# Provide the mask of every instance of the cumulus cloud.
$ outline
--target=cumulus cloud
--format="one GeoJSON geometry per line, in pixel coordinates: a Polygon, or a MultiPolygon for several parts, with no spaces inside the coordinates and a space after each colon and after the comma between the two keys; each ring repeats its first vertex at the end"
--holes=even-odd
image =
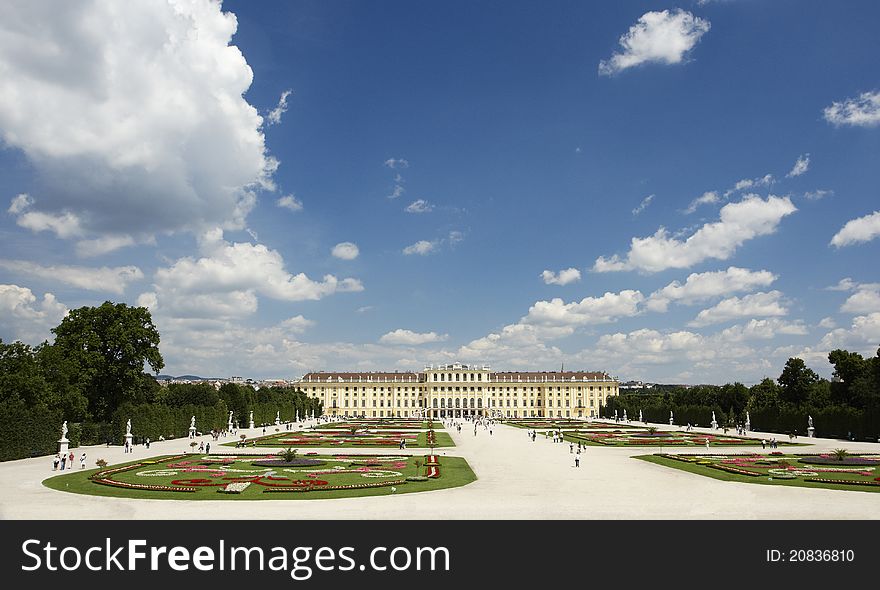
{"type": "Polygon", "coordinates": [[[392,199],[396,199],[403,195],[405,188],[400,184],[395,184],[395,185],[391,193],[386,198],[392,199]]]}
{"type": "Polygon", "coordinates": [[[280,198],[276,201],[276,205],[279,207],[285,208],[291,211],[296,212],[303,210],[303,205],[302,201],[297,198],[294,194],[289,194],[291,195],[286,195],[280,198]]]}
{"type": "Polygon", "coordinates": [[[571,327],[592,324],[601,324],[615,321],[618,317],[629,317],[639,314],[638,306],[645,300],[642,293],[636,290],[624,290],[618,293],[606,292],[602,297],[586,297],[578,302],[566,303],[560,298],[555,298],[550,301],[539,301],[531,306],[527,315],[521,322],[528,324],[550,326],[571,327]]]}
{"type": "Polygon", "coordinates": [[[827,333],[821,340],[817,348],[818,352],[824,352],[826,360],[829,351],[840,348],[857,351],[869,356],[875,356],[880,340],[880,311],[867,314],[854,317],[849,328],[837,328],[827,333]]]}
{"type": "Polygon", "coordinates": [[[719,197],[717,193],[713,191],[707,191],[701,196],[693,200],[684,211],[685,214],[693,214],[699,206],[707,204],[713,204],[719,202],[719,197]]]}
{"type": "Polygon", "coordinates": [[[592,269],[597,272],[636,270],[647,272],[656,272],[671,268],[686,268],[710,258],[726,260],[745,242],[753,238],[774,233],[783,217],[789,215],[797,210],[788,197],[769,196],[765,201],[756,195],[747,195],[742,201],[725,205],[720,211],[720,221],[706,224],[683,241],[671,235],[661,226],[653,236],[642,238],[632,238],[630,250],[624,260],[615,255],[610,258],[598,257],[592,269]]]}
{"type": "Polygon", "coordinates": [[[297,315],[283,321],[278,325],[282,328],[293,334],[298,334],[303,332],[314,325],[315,322],[307,319],[301,315],[297,315]]]}
{"type": "Polygon", "coordinates": [[[212,232],[203,236],[200,246],[202,253],[200,258],[187,257],[179,259],[170,266],[156,270],[152,292],[141,295],[143,304],[161,313],[175,317],[216,318],[235,318],[247,316],[255,312],[258,304],[257,294],[282,301],[317,300],[338,292],[355,292],[364,290],[360,280],[351,278],[339,279],[333,275],[325,275],[322,280],[316,281],[301,273],[294,275],[287,271],[281,254],[261,244],[231,243],[222,239],[222,232],[212,232]]]}
{"type": "Polygon", "coordinates": [[[806,154],[799,156],[790,172],[785,177],[794,177],[799,176],[807,172],[809,168],[810,160],[809,154],[806,154]]]}
{"type": "Polygon", "coordinates": [[[437,251],[439,245],[437,241],[420,240],[415,243],[408,246],[403,249],[403,255],[419,255],[423,256],[437,251]]]}
{"type": "Polygon", "coordinates": [[[359,249],[357,245],[351,242],[343,242],[334,246],[331,252],[334,257],[345,260],[353,260],[359,256],[359,249]]]}
{"type": "Polygon", "coordinates": [[[292,90],[288,89],[283,92],[282,93],[276,106],[267,114],[267,124],[271,125],[280,124],[283,113],[287,111],[288,105],[288,97],[292,94],[292,90]]]}
{"type": "Polygon", "coordinates": [[[425,200],[423,199],[419,199],[409,204],[405,209],[406,212],[416,214],[425,213],[433,211],[434,206],[425,200]]]}
{"type": "Polygon", "coordinates": [[[643,199],[637,207],[632,210],[632,213],[634,216],[640,214],[646,207],[650,205],[655,196],[656,195],[652,194],[643,199]]]}
{"type": "Polygon", "coordinates": [[[875,312],[880,312],[880,283],[858,285],[855,292],[847,298],[840,309],[841,312],[857,314],[869,314],[875,312]]]}
{"type": "Polygon", "coordinates": [[[735,296],[724,300],[712,307],[701,311],[693,321],[689,322],[690,327],[701,327],[709,325],[747,317],[761,317],[784,316],[788,313],[781,300],[782,293],[778,291],[753,293],[740,298],[735,296]]]}
{"type": "Polygon", "coordinates": [[[19,274],[57,282],[88,290],[123,294],[129,283],[143,279],[143,273],[137,266],[107,267],[94,268],[81,266],[59,265],[44,266],[30,261],[0,259],[0,267],[19,274]]]}
{"type": "Polygon", "coordinates": [[[693,273],[688,276],[684,284],[674,281],[651,294],[646,301],[646,308],[652,311],[666,312],[670,303],[673,302],[690,305],[735,292],[748,292],[760,287],[767,287],[776,280],[777,276],[767,270],[755,271],[731,266],[727,270],[698,273],[693,273]]]}
{"type": "MultiPolygon", "coordinates": [[[[109,234],[96,238],[77,241],[75,249],[77,255],[81,257],[92,257],[102,255],[136,243],[135,239],[128,235],[117,235],[109,234]]],[[[149,238],[143,241],[152,243],[155,240],[149,238]]]]}
{"type": "Polygon", "coordinates": [[[629,68],[647,63],[676,64],[682,62],[686,55],[710,28],[710,22],[680,9],[646,12],[619,40],[622,50],[613,54],[611,58],[600,62],[599,75],[612,75],[629,68]]]}
{"type": "Polygon", "coordinates": [[[833,236],[830,244],[838,248],[864,242],[870,241],[880,236],[880,211],[876,211],[872,213],[849,221],[833,236]]]}
{"type": "Polygon", "coordinates": [[[448,334],[438,334],[434,332],[419,333],[404,329],[397,329],[383,335],[379,340],[380,343],[385,344],[408,345],[419,345],[429,343],[444,341],[448,339],[448,334]]]}
{"type": "Polygon", "coordinates": [[[67,307],[58,301],[52,293],[45,293],[39,301],[30,289],[12,284],[0,284],[0,337],[5,342],[20,340],[25,343],[35,345],[47,339],[52,339],[51,328],[57,326],[66,315],[68,311],[67,307]]]}
{"type": "Polygon", "coordinates": [[[736,182],[734,186],[724,192],[724,197],[726,198],[737,192],[769,186],[775,183],[775,180],[772,174],[766,174],[765,176],[751,179],[742,179],[736,182]]]}
{"type": "Polygon", "coordinates": [[[21,193],[12,199],[9,207],[7,211],[12,215],[16,215],[23,212],[33,204],[34,202],[33,198],[29,195],[25,193],[21,193]]]}
{"type": "Polygon", "coordinates": [[[581,280],[581,274],[579,270],[575,268],[566,268],[568,269],[561,270],[557,273],[549,270],[544,270],[541,275],[544,283],[549,285],[551,284],[563,286],[581,280]]]}
{"type": "Polygon", "coordinates": [[[857,97],[834,103],[830,106],[825,108],[823,112],[825,120],[837,126],[843,125],[869,127],[880,125],[880,91],[871,91],[862,93],[857,97]]]}
{"type": "Polygon", "coordinates": [[[829,317],[824,317],[817,325],[818,327],[828,329],[832,329],[837,327],[836,323],[833,318],[829,317]]]}
{"type": "Polygon", "coordinates": [[[18,224],[34,231],[51,231],[62,238],[91,238],[106,234],[143,236],[213,226],[240,227],[255,202],[254,187],[272,188],[271,176],[279,163],[266,152],[260,114],[242,97],[252,82],[252,72],[239,49],[230,43],[238,25],[234,15],[222,12],[220,3],[207,0],[158,2],[96,0],[85,5],[68,3],[15,2],[7,6],[0,24],[0,66],[5,82],[0,108],[0,128],[5,145],[22,151],[36,172],[35,198],[26,211],[15,212],[18,224]]]}

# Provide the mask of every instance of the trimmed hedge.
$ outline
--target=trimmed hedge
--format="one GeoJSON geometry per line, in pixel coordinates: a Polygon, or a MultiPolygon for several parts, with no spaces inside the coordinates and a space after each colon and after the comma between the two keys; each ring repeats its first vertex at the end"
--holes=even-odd
{"type": "Polygon", "coordinates": [[[47,455],[53,455],[59,451],[57,442],[61,435],[61,425],[63,421],[59,411],[53,411],[41,406],[28,408],[21,404],[4,402],[0,404],[0,461],[12,460],[47,455]]]}

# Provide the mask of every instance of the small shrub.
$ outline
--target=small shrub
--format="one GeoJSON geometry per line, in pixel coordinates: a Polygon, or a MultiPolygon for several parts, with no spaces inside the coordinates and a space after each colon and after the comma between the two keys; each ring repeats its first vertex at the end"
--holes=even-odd
{"type": "Polygon", "coordinates": [[[95,463],[99,468],[103,468],[107,466],[109,464],[108,463],[105,459],[101,458],[97,459],[95,463]]]}
{"type": "Polygon", "coordinates": [[[287,447],[283,453],[282,456],[285,462],[293,462],[296,458],[297,454],[297,450],[291,447],[287,447]]]}
{"type": "Polygon", "coordinates": [[[849,454],[847,450],[842,448],[838,448],[833,450],[833,454],[835,458],[839,461],[843,461],[849,454]]]}

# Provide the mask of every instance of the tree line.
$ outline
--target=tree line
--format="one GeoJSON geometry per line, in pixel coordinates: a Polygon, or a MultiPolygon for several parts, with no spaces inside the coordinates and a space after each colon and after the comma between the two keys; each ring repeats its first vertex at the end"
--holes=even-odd
{"type": "Polygon", "coordinates": [[[62,421],[67,421],[71,446],[122,442],[126,420],[131,419],[135,439],[186,436],[192,415],[200,432],[227,428],[228,412],[233,411],[234,426],[246,428],[251,411],[256,425],[273,423],[278,412],[282,421],[294,420],[297,410],[301,417],[313,411],[319,416],[322,410],[320,403],[299,391],[276,387],[255,389],[249,385],[227,383],[218,390],[209,384],[182,384],[160,385],[153,376],[143,371],[146,366],[157,374],[165,365],[159,350],[160,336],[146,308],[106,302],[100,306],[74,309],[52,330],[55,340],[32,347],[19,341],[6,344],[0,339],[0,461],[56,453],[62,421]]]}
{"type": "Polygon", "coordinates": [[[821,378],[799,358],[789,358],[777,380],[767,378],[749,388],[739,382],[722,385],[703,385],[691,387],[659,386],[637,393],[625,393],[608,399],[607,404],[601,408],[601,417],[613,417],[616,410],[621,417],[625,409],[629,419],[637,419],[640,409],[644,420],[667,424],[671,410],[675,424],[709,426],[713,410],[719,425],[730,427],[745,425],[747,414],[752,430],[807,435],[808,417],[813,417],[816,436],[848,438],[855,440],[880,440],[880,348],[874,357],[864,359],[860,353],[837,349],[827,356],[834,369],[832,380],[821,378]]]}

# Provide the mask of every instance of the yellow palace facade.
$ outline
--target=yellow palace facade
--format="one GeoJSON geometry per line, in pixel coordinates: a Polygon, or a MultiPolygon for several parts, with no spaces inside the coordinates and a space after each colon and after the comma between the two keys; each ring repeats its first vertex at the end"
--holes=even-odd
{"type": "Polygon", "coordinates": [[[495,372],[485,365],[454,364],[426,366],[424,372],[310,372],[293,385],[323,403],[324,414],[330,416],[375,418],[424,416],[434,418],[476,416],[512,418],[537,417],[582,418],[598,416],[599,408],[610,396],[619,394],[618,379],[601,372],[564,371],[516,372],[495,372]]]}

